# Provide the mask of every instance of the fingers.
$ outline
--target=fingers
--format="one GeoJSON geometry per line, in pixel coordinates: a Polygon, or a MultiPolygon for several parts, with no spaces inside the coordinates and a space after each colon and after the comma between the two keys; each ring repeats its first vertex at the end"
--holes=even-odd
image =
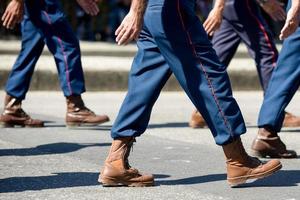
{"type": "Polygon", "coordinates": [[[5,28],[9,28],[9,26],[8,25],[11,17],[11,13],[8,12],[8,10],[6,10],[2,17],[3,25],[5,28]]]}
{"type": "Polygon", "coordinates": [[[286,13],[282,6],[282,4],[275,0],[274,1],[270,1],[263,6],[263,8],[269,15],[273,20],[278,21],[284,21],[286,17],[286,13]]]}
{"type": "Polygon", "coordinates": [[[137,37],[136,34],[137,31],[136,31],[133,29],[129,27],[123,27],[122,30],[119,31],[117,37],[116,36],[116,41],[118,44],[119,45],[125,45],[127,44],[137,37]]]}
{"type": "Polygon", "coordinates": [[[269,14],[272,19],[272,20],[276,21],[280,21],[281,20],[277,17],[279,16],[277,15],[273,12],[270,14],[269,14]]]}
{"type": "Polygon", "coordinates": [[[8,25],[7,23],[8,28],[13,29],[16,23],[15,20],[16,22],[15,18],[16,20],[15,16],[11,15],[10,20],[9,18],[8,25]]]}
{"type": "Polygon", "coordinates": [[[297,28],[297,24],[293,22],[289,21],[287,21],[282,29],[280,34],[279,36],[280,40],[282,40],[286,38],[294,32],[297,28]]]}
{"type": "Polygon", "coordinates": [[[8,14],[8,11],[6,10],[3,15],[1,19],[2,21],[6,21],[5,20],[8,14]]]}
{"type": "Polygon", "coordinates": [[[203,26],[203,27],[205,30],[207,32],[209,24],[209,20],[208,22],[209,18],[208,18],[204,21],[203,26]]]}
{"type": "Polygon", "coordinates": [[[1,19],[3,21],[3,25],[4,27],[9,29],[13,29],[16,24],[17,23],[21,22],[21,21],[23,17],[23,3],[19,1],[11,1],[8,6],[7,6],[5,11],[1,19]]]}
{"type": "Polygon", "coordinates": [[[279,39],[282,40],[286,38],[288,34],[287,32],[288,32],[287,26],[285,25],[281,31],[280,36],[279,34],[279,39]]]}
{"type": "Polygon", "coordinates": [[[138,38],[139,34],[139,29],[132,25],[129,25],[127,26],[123,24],[121,24],[116,31],[115,34],[117,37],[116,36],[116,41],[118,45],[126,45],[133,40],[138,38]]]}
{"type": "Polygon", "coordinates": [[[94,16],[96,16],[99,12],[99,10],[98,5],[94,2],[92,3],[91,3],[90,7],[91,11],[91,15],[94,16]]]}
{"type": "Polygon", "coordinates": [[[209,36],[212,36],[214,32],[214,30],[213,25],[209,26],[208,26],[206,30],[206,31],[209,36]]]}
{"type": "Polygon", "coordinates": [[[124,27],[123,22],[117,29],[115,32],[115,36],[117,36],[116,39],[117,42],[118,36],[120,33],[120,32],[124,30],[124,27]]]}
{"type": "Polygon", "coordinates": [[[120,45],[119,43],[122,38],[124,39],[124,35],[126,31],[126,28],[124,26],[117,32],[119,33],[115,35],[118,36],[116,38],[116,42],[120,45]]]}
{"type": "Polygon", "coordinates": [[[271,18],[276,21],[284,21],[286,17],[286,12],[281,7],[277,7],[279,8],[273,9],[268,12],[271,18]]]}
{"type": "Polygon", "coordinates": [[[273,13],[273,16],[271,16],[274,20],[279,21],[284,21],[286,17],[286,13],[282,7],[280,6],[279,5],[273,13]]]}
{"type": "Polygon", "coordinates": [[[207,19],[203,25],[205,30],[207,33],[207,34],[211,36],[213,29],[214,25],[212,20],[208,19],[207,19]]]}
{"type": "Polygon", "coordinates": [[[137,15],[134,13],[129,12],[125,17],[120,25],[115,32],[116,37],[116,41],[118,44],[119,45],[125,45],[127,44],[139,36],[139,33],[142,27],[142,17],[137,15]]]}
{"type": "Polygon", "coordinates": [[[281,7],[280,8],[278,11],[279,20],[283,21],[284,20],[286,19],[286,14],[285,10],[281,7]]]}
{"type": "Polygon", "coordinates": [[[15,23],[14,22],[14,18],[12,14],[10,13],[6,15],[3,21],[3,25],[5,28],[12,29],[13,28],[15,23]]]}
{"type": "Polygon", "coordinates": [[[221,23],[212,19],[207,19],[204,23],[203,25],[205,30],[209,36],[212,36],[217,29],[219,28],[221,23]]]}
{"type": "Polygon", "coordinates": [[[99,13],[99,9],[96,1],[92,0],[77,0],[78,3],[86,13],[90,15],[95,16],[99,13]]]}
{"type": "Polygon", "coordinates": [[[135,33],[130,31],[131,32],[125,32],[123,36],[119,39],[118,44],[119,45],[126,45],[130,42],[135,38],[135,33]]]}
{"type": "Polygon", "coordinates": [[[87,14],[94,16],[95,16],[99,13],[99,9],[97,5],[98,4],[93,3],[91,4],[85,4],[87,5],[83,8],[87,14]]]}

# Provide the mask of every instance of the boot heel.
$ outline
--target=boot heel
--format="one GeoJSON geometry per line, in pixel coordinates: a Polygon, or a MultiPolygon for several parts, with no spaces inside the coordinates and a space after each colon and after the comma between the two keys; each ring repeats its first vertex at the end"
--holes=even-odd
{"type": "Polygon", "coordinates": [[[114,180],[104,177],[99,177],[98,182],[102,184],[103,187],[112,187],[121,186],[124,185],[118,182],[115,182],[114,180]]]}
{"type": "Polygon", "coordinates": [[[238,186],[246,183],[247,182],[247,178],[238,178],[234,179],[227,179],[227,181],[229,185],[229,186],[233,188],[233,187],[237,187],[238,186]]]}
{"type": "Polygon", "coordinates": [[[258,178],[253,178],[249,179],[245,177],[241,177],[243,178],[231,179],[227,179],[227,181],[230,186],[230,187],[234,188],[240,186],[244,184],[247,184],[255,182],[257,179],[258,178]]]}
{"type": "Polygon", "coordinates": [[[265,158],[266,158],[268,154],[264,152],[260,152],[255,150],[251,150],[250,155],[254,157],[265,158]]]}
{"type": "Polygon", "coordinates": [[[0,128],[11,128],[15,126],[12,124],[11,124],[4,122],[0,122],[0,128]]]}
{"type": "Polygon", "coordinates": [[[68,122],[67,124],[66,122],[66,126],[71,129],[73,128],[77,128],[81,126],[81,123],[72,123],[68,122]]]}

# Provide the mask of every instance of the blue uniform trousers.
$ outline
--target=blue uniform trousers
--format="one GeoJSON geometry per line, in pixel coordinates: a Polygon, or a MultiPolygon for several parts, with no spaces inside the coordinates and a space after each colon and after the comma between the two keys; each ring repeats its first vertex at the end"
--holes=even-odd
{"type": "Polygon", "coordinates": [[[284,111],[286,107],[289,103],[299,87],[300,83],[300,25],[295,33],[285,39],[278,59],[277,66],[274,70],[273,74],[270,81],[269,86],[266,92],[265,96],[260,112],[258,120],[258,127],[269,127],[275,131],[280,132],[284,118],[284,111]]]}
{"type": "Polygon", "coordinates": [[[229,143],[246,131],[244,121],[240,110],[232,94],[230,83],[225,67],[220,63],[216,54],[200,22],[194,12],[194,0],[149,0],[144,18],[144,27],[137,42],[138,50],[133,62],[129,77],[129,83],[128,92],[120,110],[111,132],[113,138],[132,136],[136,137],[141,135],[145,130],[148,124],[152,108],[159,95],[161,90],[172,73],[173,73],[192,102],[201,113],[205,119],[214,137],[217,144],[221,145],[229,143]]]}
{"type": "Polygon", "coordinates": [[[264,90],[266,90],[273,70],[276,64],[278,53],[275,45],[273,41],[273,37],[266,23],[261,14],[258,6],[254,0],[227,0],[225,6],[223,14],[223,20],[220,28],[214,35],[212,40],[213,46],[221,62],[227,67],[232,59],[241,41],[246,45],[249,54],[255,61],[261,85],[264,90]]]}
{"type": "MultiPolygon", "coordinates": [[[[82,69],[79,43],[64,15],[57,0],[45,0],[41,1],[31,0],[25,0],[25,14],[21,29],[22,33],[22,48],[9,76],[6,86],[6,92],[10,95],[19,99],[24,99],[29,88],[30,82],[36,63],[40,56],[45,45],[45,43],[54,57],[59,75],[60,84],[65,96],[69,96],[73,94],[79,95],[85,91],[83,71],[82,69]]],[[[49,84],[53,84],[50,81],[49,84]]]]}

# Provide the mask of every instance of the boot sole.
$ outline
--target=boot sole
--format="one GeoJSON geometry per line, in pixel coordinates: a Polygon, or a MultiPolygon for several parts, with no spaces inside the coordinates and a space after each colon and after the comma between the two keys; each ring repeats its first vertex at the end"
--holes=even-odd
{"type": "Polygon", "coordinates": [[[12,128],[15,126],[13,124],[3,123],[5,122],[0,122],[0,127],[3,128],[12,128]]]}
{"type": "Polygon", "coordinates": [[[100,178],[99,176],[98,182],[101,183],[103,187],[120,187],[124,186],[133,187],[149,187],[154,186],[154,181],[144,182],[133,182],[121,180],[111,179],[113,178],[102,177],[100,178]]]}
{"type": "Polygon", "coordinates": [[[231,188],[232,187],[236,187],[247,183],[251,183],[259,179],[261,179],[269,176],[276,172],[282,168],[282,164],[280,162],[280,164],[271,169],[270,170],[263,173],[247,176],[243,176],[232,178],[228,178],[227,181],[231,188]]]}
{"type": "Polygon", "coordinates": [[[296,155],[288,156],[282,156],[276,153],[270,152],[262,152],[254,150],[251,150],[250,156],[251,155],[255,157],[264,158],[285,158],[283,159],[297,158],[297,153],[296,155]]]}

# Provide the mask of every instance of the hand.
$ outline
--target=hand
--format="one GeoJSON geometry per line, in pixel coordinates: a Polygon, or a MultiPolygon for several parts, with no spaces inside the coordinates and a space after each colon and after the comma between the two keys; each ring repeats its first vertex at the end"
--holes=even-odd
{"type": "Polygon", "coordinates": [[[115,33],[116,37],[116,41],[118,44],[119,45],[125,45],[132,41],[132,40],[137,39],[142,28],[143,16],[144,15],[135,14],[135,13],[130,11],[125,17],[122,22],[120,26],[118,28],[115,33]]]}
{"type": "Polygon", "coordinates": [[[23,18],[24,12],[24,4],[22,0],[12,0],[8,5],[2,17],[3,25],[5,28],[12,29],[14,28],[16,24],[21,22],[23,18]]]}
{"type": "Polygon", "coordinates": [[[269,0],[265,3],[260,5],[263,9],[273,20],[277,21],[281,21],[285,20],[286,16],[286,13],[282,6],[284,5],[276,0],[269,0]]]}
{"type": "Polygon", "coordinates": [[[212,9],[208,16],[203,25],[205,30],[209,36],[212,36],[217,29],[219,29],[220,26],[222,22],[222,10],[213,8],[215,9],[212,9]]]}
{"type": "Polygon", "coordinates": [[[300,21],[299,18],[299,13],[294,11],[292,10],[294,9],[290,9],[288,12],[286,21],[284,26],[283,27],[279,36],[280,40],[282,40],[286,38],[293,33],[294,33],[299,26],[300,21]]]}
{"type": "Polygon", "coordinates": [[[86,13],[90,15],[95,16],[99,13],[99,9],[98,4],[97,5],[98,0],[77,0],[77,2],[86,13]]]}

